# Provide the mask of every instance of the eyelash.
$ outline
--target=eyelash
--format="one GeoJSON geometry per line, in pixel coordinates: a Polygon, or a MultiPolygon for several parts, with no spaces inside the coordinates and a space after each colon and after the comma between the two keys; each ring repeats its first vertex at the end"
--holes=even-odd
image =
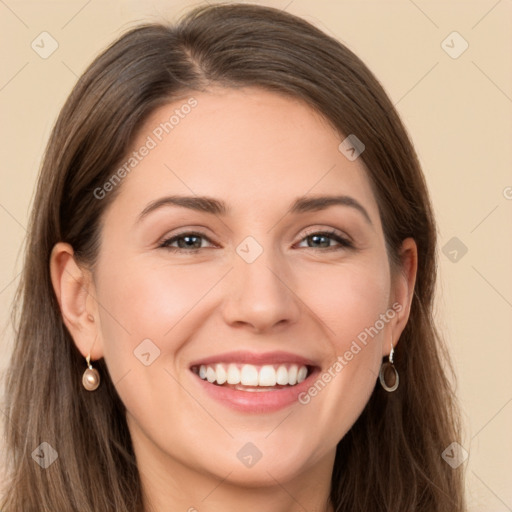
{"type": "MultiPolygon", "coordinates": [[[[306,249],[318,250],[326,252],[342,250],[343,249],[353,249],[354,247],[353,243],[341,236],[335,231],[313,231],[306,234],[300,241],[300,242],[314,235],[318,235],[333,239],[341,245],[324,248],[306,247],[306,249]]],[[[158,247],[163,248],[174,253],[179,252],[192,253],[196,253],[206,248],[202,247],[195,249],[189,249],[174,247],[170,247],[170,244],[182,238],[189,236],[201,237],[212,243],[210,239],[203,233],[199,232],[187,232],[185,231],[162,241],[158,247]]]]}

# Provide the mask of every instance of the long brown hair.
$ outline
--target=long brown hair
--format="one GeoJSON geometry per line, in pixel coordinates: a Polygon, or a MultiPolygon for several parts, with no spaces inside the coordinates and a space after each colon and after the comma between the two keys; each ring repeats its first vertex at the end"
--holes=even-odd
{"type": "Polygon", "coordinates": [[[31,215],[24,267],[13,312],[16,335],[13,356],[6,378],[7,413],[6,432],[10,480],[1,510],[5,511],[142,512],[142,490],[123,406],[102,359],[95,364],[104,378],[96,393],[87,393],[80,384],[85,364],[62,320],[50,279],[49,262],[52,247],[61,240],[71,244],[80,263],[93,268],[99,245],[102,214],[120,187],[99,201],[92,192],[106,182],[126,154],[140,126],[156,108],[190,91],[205,90],[212,84],[228,87],[256,86],[298,98],[323,115],[341,135],[355,134],[366,146],[362,156],[377,200],[391,265],[399,265],[398,250],[404,238],[414,237],[418,248],[418,270],[410,317],[394,353],[401,384],[395,393],[387,393],[377,384],[362,414],[338,445],[332,477],[331,499],[336,511],[367,512],[460,512],[465,510],[462,469],[452,469],[440,455],[453,441],[460,441],[460,426],[453,384],[453,372],[446,348],[433,322],[433,303],[436,275],[436,227],[428,193],[419,162],[405,129],[384,90],[365,64],[345,46],[298,17],[273,8],[243,4],[199,7],[185,16],[177,25],[147,24],[129,30],[94,60],[75,85],[58,118],[45,153],[31,215]],[[54,447],[59,458],[44,471],[31,456],[42,442],[54,447]]]}

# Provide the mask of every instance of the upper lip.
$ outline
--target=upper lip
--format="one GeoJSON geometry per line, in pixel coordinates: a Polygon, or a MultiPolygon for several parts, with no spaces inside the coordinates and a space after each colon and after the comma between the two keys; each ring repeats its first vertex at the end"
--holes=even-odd
{"type": "Polygon", "coordinates": [[[257,365],[287,363],[294,363],[307,366],[318,366],[318,363],[310,359],[291,353],[283,351],[277,351],[258,353],[247,351],[233,351],[218,354],[192,362],[189,367],[218,363],[241,363],[257,365]]]}

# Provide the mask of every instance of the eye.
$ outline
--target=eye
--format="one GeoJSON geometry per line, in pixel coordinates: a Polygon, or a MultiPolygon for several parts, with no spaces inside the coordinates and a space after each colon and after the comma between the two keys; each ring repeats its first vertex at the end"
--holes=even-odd
{"type": "Polygon", "coordinates": [[[208,237],[202,233],[198,232],[184,232],[179,234],[165,240],[158,246],[161,248],[165,248],[173,252],[183,251],[188,252],[198,252],[198,250],[203,248],[200,240],[201,238],[205,239],[209,241],[208,237]],[[171,245],[178,241],[178,247],[177,247],[171,245]]]}
{"type": "Polygon", "coordinates": [[[323,246],[326,251],[336,250],[340,250],[354,247],[352,243],[347,239],[339,234],[334,230],[330,231],[324,232],[312,232],[307,234],[302,240],[312,241],[314,244],[319,243],[324,244],[319,247],[314,247],[309,246],[306,248],[318,249],[322,249],[323,246]],[[335,241],[340,245],[334,246],[329,245],[329,239],[335,241]],[[323,241],[327,240],[327,246],[323,241]]]}
{"type": "MultiPolygon", "coordinates": [[[[201,239],[211,241],[204,233],[198,232],[183,232],[167,239],[163,240],[158,247],[167,249],[172,252],[198,252],[206,247],[202,246],[201,239]],[[177,246],[173,245],[177,242],[177,246]]],[[[322,244],[318,247],[312,246],[305,247],[311,249],[318,249],[326,251],[346,249],[355,247],[350,241],[333,230],[325,232],[312,232],[307,234],[301,241],[310,241],[314,244],[322,244]],[[336,246],[329,245],[332,240],[339,244],[336,246]]]]}

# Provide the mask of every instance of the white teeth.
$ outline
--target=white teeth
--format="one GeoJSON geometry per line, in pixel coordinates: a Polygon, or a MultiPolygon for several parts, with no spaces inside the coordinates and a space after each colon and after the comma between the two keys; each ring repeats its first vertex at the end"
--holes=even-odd
{"type": "Polygon", "coordinates": [[[218,364],[217,364],[215,368],[216,380],[218,384],[223,384],[226,382],[227,378],[227,373],[222,365],[218,364]]]}
{"type": "Polygon", "coordinates": [[[257,366],[249,364],[239,365],[235,363],[226,364],[220,363],[212,365],[200,365],[198,373],[200,378],[211,383],[215,382],[220,385],[225,383],[233,385],[249,386],[272,387],[278,385],[288,385],[292,386],[304,381],[308,374],[307,366],[294,364],[268,365],[257,366]]]}
{"type": "Polygon", "coordinates": [[[285,385],[289,384],[289,373],[286,367],[282,365],[280,365],[276,373],[276,383],[280,385],[285,385]]]}
{"type": "Polygon", "coordinates": [[[272,365],[266,365],[261,368],[259,372],[258,383],[259,386],[276,386],[276,372],[272,365]]]}
{"type": "Polygon", "coordinates": [[[288,381],[290,385],[295,385],[297,382],[297,376],[298,370],[297,365],[292,365],[289,370],[288,373],[288,381]]]}
{"type": "Polygon", "coordinates": [[[228,367],[227,376],[227,383],[230,384],[239,384],[240,382],[240,371],[236,365],[231,363],[228,367]]]}
{"type": "Polygon", "coordinates": [[[303,366],[298,370],[297,381],[297,383],[304,381],[307,375],[307,368],[303,366]]]}
{"type": "Polygon", "coordinates": [[[212,367],[208,366],[206,372],[206,379],[210,382],[214,382],[216,379],[216,374],[212,367]]]}
{"type": "Polygon", "coordinates": [[[245,386],[258,386],[258,369],[252,365],[246,364],[242,367],[241,374],[241,384],[245,386]]]}

